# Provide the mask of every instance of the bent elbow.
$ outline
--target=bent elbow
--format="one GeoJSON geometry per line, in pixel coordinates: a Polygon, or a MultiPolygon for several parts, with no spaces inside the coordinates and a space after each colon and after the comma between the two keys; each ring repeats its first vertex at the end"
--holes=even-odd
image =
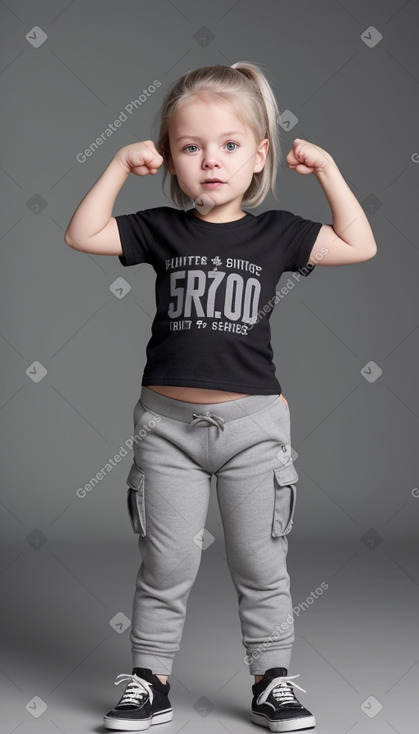
{"type": "Polygon", "coordinates": [[[376,243],[372,249],[371,249],[370,253],[366,258],[367,260],[371,259],[377,254],[378,250],[376,243]]]}
{"type": "Polygon", "coordinates": [[[78,249],[75,243],[70,236],[66,232],[64,235],[64,239],[65,243],[73,249],[78,249]]]}

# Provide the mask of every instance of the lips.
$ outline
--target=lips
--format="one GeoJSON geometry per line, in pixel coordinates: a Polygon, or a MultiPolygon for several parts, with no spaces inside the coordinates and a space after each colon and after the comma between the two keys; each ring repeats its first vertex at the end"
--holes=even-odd
{"type": "Polygon", "coordinates": [[[215,179],[207,179],[202,183],[224,183],[224,182],[217,178],[213,178],[215,179]]]}

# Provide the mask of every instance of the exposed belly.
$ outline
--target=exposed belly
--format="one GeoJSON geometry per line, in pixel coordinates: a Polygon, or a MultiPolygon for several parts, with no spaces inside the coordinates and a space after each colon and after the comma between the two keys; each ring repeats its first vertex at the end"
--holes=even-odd
{"type": "MultiPolygon", "coordinates": [[[[208,389],[177,386],[166,386],[146,385],[146,387],[168,397],[187,402],[207,404],[225,402],[245,397],[250,394],[237,393],[229,391],[223,391],[208,389]]],[[[281,392],[280,397],[286,405],[287,403],[281,392]]]]}
{"type": "Polygon", "coordinates": [[[146,385],[146,387],[168,397],[187,402],[207,404],[225,402],[248,396],[248,394],[238,393],[227,391],[223,391],[208,389],[177,386],[166,386],[146,385]]]}

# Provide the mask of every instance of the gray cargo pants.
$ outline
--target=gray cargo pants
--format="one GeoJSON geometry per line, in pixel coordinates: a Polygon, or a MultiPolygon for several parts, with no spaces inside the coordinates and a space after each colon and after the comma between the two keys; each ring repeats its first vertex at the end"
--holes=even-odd
{"type": "Polygon", "coordinates": [[[251,675],[263,674],[270,667],[289,667],[292,645],[295,639],[289,576],[286,565],[288,545],[287,534],[291,531],[296,501],[296,483],[298,479],[291,454],[290,409],[279,395],[252,395],[223,403],[197,404],[166,397],[142,385],[140,397],[134,408],[134,459],[127,481],[128,510],[134,532],[138,533],[138,541],[142,560],[137,576],[130,635],[134,667],[148,667],[157,675],[169,675],[182,637],[188,596],[198,572],[202,553],[212,537],[205,528],[212,474],[216,476],[217,495],[223,527],[227,562],[238,597],[238,607],[246,664],[251,675]]]}

